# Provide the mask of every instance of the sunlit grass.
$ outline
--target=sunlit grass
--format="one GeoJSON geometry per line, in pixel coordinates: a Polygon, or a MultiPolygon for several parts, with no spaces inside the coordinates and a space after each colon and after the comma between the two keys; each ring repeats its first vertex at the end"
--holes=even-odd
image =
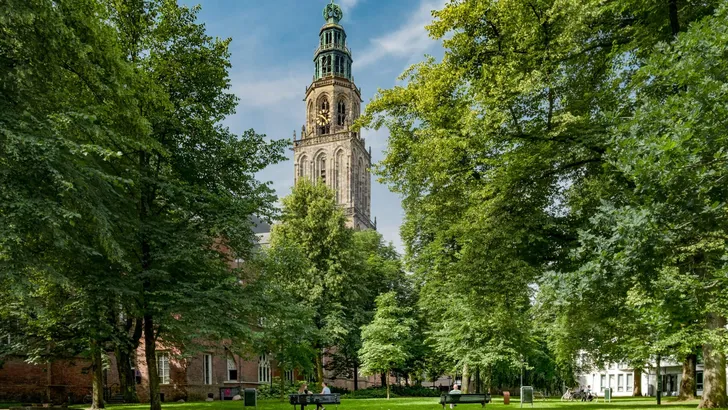
{"type": "MultiPolygon", "coordinates": [[[[664,398],[662,406],[657,406],[654,398],[618,398],[609,403],[562,402],[558,399],[538,400],[533,404],[533,409],[553,409],[572,410],[587,409],[591,410],[608,409],[627,409],[654,410],[663,408],[676,409],[696,409],[698,400],[678,402],[671,398],[664,398]]],[[[389,400],[383,399],[342,399],[342,404],[337,407],[341,410],[347,410],[351,409],[362,410],[434,410],[441,409],[437,398],[394,398],[389,400]]],[[[163,403],[162,407],[166,410],[245,410],[242,401],[217,401],[213,402],[163,403]]],[[[287,401],[273,400],[258,400],[258,410],[291,410],[292,408],[287,401]]],[[[510,405],[504,405],[502,397],[493,397],[493,403],[487,404],[486,409],[513,409],[520,408],[520,404],[517,398],[512,398],[510,405]]],[[[110,405],[106,407],[113,410],[148,410],[148,404],[135,404],[133,405],[110,405]]],[[[481,407],[476,404],[458,405],[457,410],[476,410],[481,407]]],[[[337,406],[327,406],[327,410],[335,410],[337,406]]],[[[77,409],[83,409],[89,406],[73,406],[77,409]]],[[[315,410],[315,406],[308,406],[306,410],[315,410]]],[[[523,408],[531,408],[531,404],[525,404],[523,408]]]]}

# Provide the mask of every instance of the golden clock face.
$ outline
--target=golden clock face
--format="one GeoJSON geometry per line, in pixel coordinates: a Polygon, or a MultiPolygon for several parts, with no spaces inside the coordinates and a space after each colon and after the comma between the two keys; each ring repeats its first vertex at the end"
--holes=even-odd
{"type": "Polygon", "coordinates": [[[328,110],[322,110],[324,111],[320,111],[318,116],[317,117],[316,121],[319,126],[324,126],[330,123],[330,118],[328,110]]]}

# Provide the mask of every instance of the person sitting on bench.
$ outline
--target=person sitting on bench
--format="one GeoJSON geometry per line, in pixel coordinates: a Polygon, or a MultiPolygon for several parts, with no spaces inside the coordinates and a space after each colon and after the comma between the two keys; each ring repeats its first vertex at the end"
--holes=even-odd
{"type": "Polygon", "coordinates": [[[307,383],[303,383],[300,387],[298,393],[299,394],[307,394],[305,395],[312,394],[313,393],[309,390],[308,389],[308,385],[307,383]]]}
{"type": "MultiPolygon", "coordinates": [[[[451,394],[462,394],[462,393],[458,384],[454,384],[453,387],[453,389],[448,393],[451,394]]],[[[450,404],[450,408],[453,409],[456,405],[454,404],[450,404]]]]}
{"type": "MultiPolygon", "coordinates": [[[[331,394],[331,390],[330,389],[327,385],[326,382],[322,382],[322,389],[321,394],[331,394]]],[[[317,410],[320,408],[320,409],[325,410],[325,407],[321,404],[317,404],[317,410]]]]}

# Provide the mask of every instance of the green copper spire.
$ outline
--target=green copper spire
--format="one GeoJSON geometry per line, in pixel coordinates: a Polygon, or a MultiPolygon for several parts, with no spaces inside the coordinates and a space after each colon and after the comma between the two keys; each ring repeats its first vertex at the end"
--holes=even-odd
{"type": "Polygon", "coordinates": [[[343,13],[341,9],[338,5],[334,3],[334,0],[330,0],[332,1],[326,5],[323,11],[323,16],[325,20],[329,23],[338,24],[343,17],[343,13]]]}

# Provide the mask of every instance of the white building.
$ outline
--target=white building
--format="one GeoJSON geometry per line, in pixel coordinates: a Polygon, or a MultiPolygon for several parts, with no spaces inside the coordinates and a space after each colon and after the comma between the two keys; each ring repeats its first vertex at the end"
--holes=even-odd
{"type": "MultiPolygon", "coordinates": [[[[594,368],[577,376],[577,381],[581,387],[591,386],[591,390],[603,396],[605,388],[611,387],[613,397],[619,397],[632,396],[634,391],[634,369],[625,363],[611,363],[604,369],[594,368]]],[[[680,386],[682,379],[682,364],[669,359],[662,359],[660,364],[660,379],[663,396],[677,396],[680,391],[680,386]]],[[[643,396],[655,396],[658,384],[655,363],[653,362],[642,370],[641,379],[641,391],[643,396]]],[[[701,396],[703,388],[703,363],[698,363],[696,367],[697,394],[701,396]]]]}

